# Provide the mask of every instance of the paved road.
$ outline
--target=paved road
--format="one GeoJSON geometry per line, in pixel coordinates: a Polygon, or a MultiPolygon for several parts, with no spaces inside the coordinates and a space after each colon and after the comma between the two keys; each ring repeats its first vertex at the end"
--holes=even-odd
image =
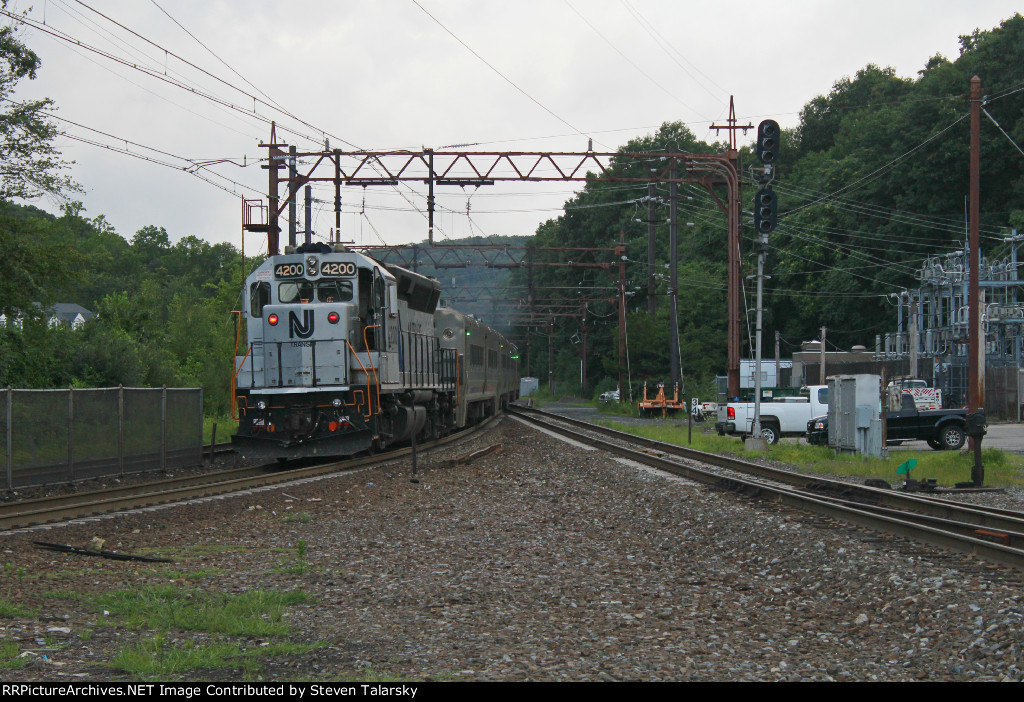
{"type": "MultiPolygon", "coordinates": [[[[989,424],[988,431],[982,442],[983,448],[997,448],[1009,452],[1024,455],[1024,424],[1012,423],[1000,423],[996,424],[989,424]]],[[[891,446],[889,450],[902,449],[924,450],[927,446],[926,442],[912,441],[899,446],[891,446]]]]}
{"type": "MultiPolygon", "coordinates": [[[[599,414],[594,407],[574,404],[548,402],[543,405],[544,410],[587,421],[603,419],[629,424],[646,424],[664,421],[671,422],[686,428],[686,416],[681,416],[669,420],[651,419],[643,419],[636,417],[623,417],[607,414],[599,414]]],[[[989,425],[988,432],[983,441],[983,447],[989,447],[1024,455],[1024,424],[1012,423],[993,423],[989,425]]],[[[911,441],[898,446],[890,446],[890,450],[923,450],[928,447],[924,441],[911,441]]],[[[709,424],[694,424],[694,428],[713,425],[713,421],[709,424]]],[[[797,439],[785,439],[790,442],[797,439]]]]}

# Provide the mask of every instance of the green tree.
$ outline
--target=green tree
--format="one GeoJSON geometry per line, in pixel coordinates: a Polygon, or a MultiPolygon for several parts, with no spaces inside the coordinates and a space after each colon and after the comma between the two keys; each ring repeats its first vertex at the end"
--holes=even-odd
{"type": "MultiPolygon", "coordinates": [[[[0,200],[33,199],[45,194],[58,195],[79,188],[63,171],[70,165],[62,159],[54,144],[58,129],[47,117],[54,103],[49,99],[16,101],[12,97],[16,84],[25,79],[34,79],[41,64],[39,57],[20,40],[13,26],[0,27],[0,200]]],[[[8,0],[2,0],[2,7],[8,7],[8,0]]]]}

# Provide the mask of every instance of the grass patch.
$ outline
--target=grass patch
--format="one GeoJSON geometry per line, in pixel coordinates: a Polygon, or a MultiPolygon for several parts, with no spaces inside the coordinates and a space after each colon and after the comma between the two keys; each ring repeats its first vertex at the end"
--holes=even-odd
{"type": "Polygon", "coordinates": [[[233,434],[237,432],[238,422],[229,416],[225,417],[203,417],[203,445],[211,443],[213,430],[213,424],[217,425],[216,439],[218,444],[229,443],[233,434]]]}
{"type": "Polygon", "coordinates": [[[24,667],[29,663],[29,658],[19,658],[21,652],[18,643],[11,641],[2,641],[0,644],[0,669],[15,669],[24,667]]]}
{"type": "MultiPolygon", "coordinates": [[[[918,463],[911,475],[916,479],[935,478],[941,486],[950,486],[970,479],[971,469],[974,463],[973,455],[961,455],[959,451],[907,450],[890,450],[888,459],[866,457],[854,454],[837,454],[829,447],[783,442],[770,447],[767,456],[770,460],[786,464],[802,472],[823,475],[827,474],[866,478],[880,478],[894,484],[902,481],[903,476],[896,474],[897,467],[909,459],[917,459],[918,463]]],[[[606,426],[628,433],[712,453],[732,455],[750,459],[764,456],[760,452],[745,452],[742,440],[703,432],[704,425],[694,425],[692,444],[687,444],[687,429],[684,421],[680,427],[677,423],[646,426],[629,426],[613,422],[604,422],[606,426]]],[[[1024,457],[996,449],[982,449],[982,462],[985,468],[985,484],[994,487],[1007,487],[1024,485],[1024,457]]]]}
{"type": "MultiPolygon", "coordinates": [[[[182,546],[175,548],[164,548],[159,550],[160,554],[167,552],[172,553],[206,555],[233,552],[244,553],[252,550],[246,546],[227,544],[191,544],[182,546]]],[[[139,549],[137,553],[147,553],[147,549],[139,549]]],[[[153,549],[148,552],[156,553],[157,549],[153,549]]]]}
{"type": "Polygon", "coordinates": [[[30,617],[35,616],[35,611],[27,609],[23,606],[13,602],[4,597],[0,597],[0,618],[30,617]]]}
{"type": "Polygon", "coordinates": [[[154,568],[142,570],[141,574],[151,577],[160,578],[164,578],[168,580],[194,580],[222,575],[226,572],[224,569],[216,568],[202,569],[191,572],[187,572],[175,569],[167,568],[154,568]]]}
{"type": "Polygon", "coordinates": [[[199,590],[168,585],[163,585],[108,593],[86,598],[98,609],[108,611],[132,629],[203,631],[222,634],[265,637],[286,634],[289,628],[284,620],[285,609],[289,606],[310,601],[310,597],[301,591],[277,592],[256,590],[236,595],[203,593],[199,590]]]}
{"type": "Polygon", "coordinates": [[[312,515],[307,512],[298,512],[300,513],[290,514],[281,518],[282,522],[287,523],[301,523],[306,524],[312,521],[312,515]]]}
{"type": "Polygon", "coordinates": [[[109,662],[110,666],[134,675],[147,676],[169,676],[203,668],[222,668],[232,664],[233,660],[242,655],[240,647],[234,643],[220,643],[200,645],[185,645],[181,647],[166,646],[165,637],[161,635],[144,641],[139,645],[125,648],[118,652],[109,662]]]}
{"type": "Polygon", "coordinates": [[[158,635],[137,645],[124,648],[109,661],[110,666],[135,676],[165,678],[189,673],[196,670],[206,669],[211,670],[242,667],[244,680],[256,680],[261,672],[259,659],[288,655],[303,655],[313,650],[328,646],[328,642],[304,643],[280,643],[243,650],[238,644],[231,642],[217,642],[206,644],[187,642],[177,646],[168,645],[165,635],[158,635]]]}
{"type": "Polygon", "coordinates": [[[593,400],[590,404],[596,408],[599,414],[634,417],[638,416],[638,399],[631,401],[628,398],[618,402],[603,402],[599,400],[593,400]]]}

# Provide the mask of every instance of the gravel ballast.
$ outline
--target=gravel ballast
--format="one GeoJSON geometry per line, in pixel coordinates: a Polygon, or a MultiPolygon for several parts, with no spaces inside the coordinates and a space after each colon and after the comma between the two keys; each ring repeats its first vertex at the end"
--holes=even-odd
{"type": "Polygon", "coordinates": [[[0,536],[0,601],[21,607],[0,615],[0,643],[13,641],[28,665],[0,668],[4,681],[129,679],[129,675],[108,665],[117,651],[154,639],[160,632],[135,630],[93,606],[88,595],[164,583],[230,595],[253,590],[304,591],[311,601],[289,607],[287,637],[219,637],[207,632],[171,631],[162,642],[168,648],[228,639],[251,653],[283,640],[321,644],[309,653],[261,656],[255,664],[191,670],[168,676],[191,680],[386,678],[413,680],[1016,680],[1024,679],[1022,573],[663,475],[551,437],[508,418],[473,441],[420,457],[417,484],[407,463],[234,496],[0,536]],[[173,566],[115,561],[41,551],[33,540],[86,546],[94,536],[106,539],[105,549],[173,557],[173,566]],[[500,442],[503,449],[462,467],[445,463],[474,449],[500,442]]]}

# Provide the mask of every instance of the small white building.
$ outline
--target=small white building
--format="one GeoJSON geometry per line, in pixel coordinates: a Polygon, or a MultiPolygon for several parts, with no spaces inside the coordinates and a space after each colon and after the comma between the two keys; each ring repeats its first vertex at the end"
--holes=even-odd
{"type": "MultiPolygon", "coordinates": [[[[61,324],[69,326],[73,329],[77,329],[84,325],[86,321],[96,316],[93,312],[75,303],[55,303],[49,310],[48,326],[55,327],[61,324]]],[[[17,315],[10,320],[17,329],[22,327],[21,315],[17,315]]],[[[8,323],[8,317],[0,312],[0,326],[6,327],[8,323]]],[[[32,303],[37,307],[41,308],[40,303],[32,303]]]]}

